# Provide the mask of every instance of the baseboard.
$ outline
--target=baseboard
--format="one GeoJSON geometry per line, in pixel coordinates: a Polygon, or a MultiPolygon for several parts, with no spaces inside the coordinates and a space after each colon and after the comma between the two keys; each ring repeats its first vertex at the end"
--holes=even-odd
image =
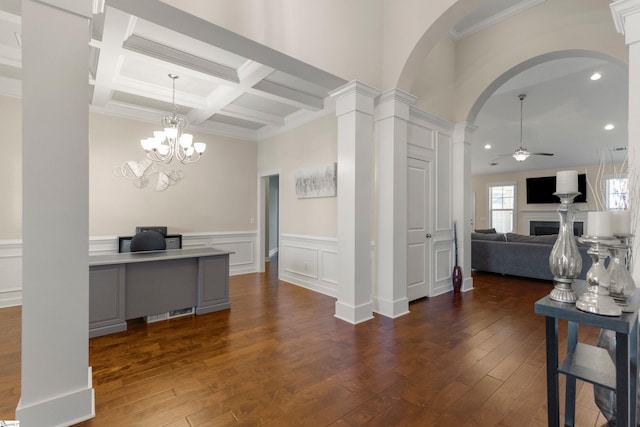
{"type": "Polygon", "coordinates": [[[355,325],[373,319],[373,302],[370,302],[356,306],[350,305],[340,301],[336,301],[335,306],[335,317],[339,319],[355,325]]]}
{"type": "Polygon", "coordinates": [[[88,382],[87,387],[79,390],[75,390],[69,393],[53,397],[49,399],[28,404],[24,404],[22,396],[15,411],[17,421],[18,419],[21,425],[30,426],[45,426],[59,427],[72,425],[95,417],[95,394],[92,385],[91,367],[88,367],[88,382]]]}

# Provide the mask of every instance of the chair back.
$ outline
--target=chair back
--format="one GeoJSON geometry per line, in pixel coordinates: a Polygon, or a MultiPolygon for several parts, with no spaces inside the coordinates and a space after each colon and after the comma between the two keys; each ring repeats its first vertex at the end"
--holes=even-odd
{"type": "Polygon", "coordinates": [[[166,250],[166,244],[165,237],[160,233],[156,231],[146,231],[135,234],[131,240],[130,244],[130,248],[131,252],[149,251],[162,250],[166,250]]]}

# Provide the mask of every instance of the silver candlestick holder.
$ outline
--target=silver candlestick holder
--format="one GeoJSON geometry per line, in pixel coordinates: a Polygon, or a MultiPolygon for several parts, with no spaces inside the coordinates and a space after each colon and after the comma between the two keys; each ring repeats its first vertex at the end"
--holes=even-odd
{"type": "Polygon", "coordinates": [[[575,279],[582,271],[582,259],[578,249],[574,233],[574,218],[576,209],[573,200],[582,193],[576,192],[574,193],[554,193],[555,196],[559,197],[561,202],[558,211],[560,220],[558,236],[549,257],[549,266],[554,278],[554,288],[549,297],[553,300],[566,303],[575,303],[577,298],[572,286],[575,279]]]}
{"type": "Polygon", "coordinates": [[[579,239],[581,243],[586,243],[591,245],[587,252],[591,257],[593,261],[591,266],[586,275],[587,287],[587,291],[583,293],[576,303],[576,308],[583,311],[596,314],[608,316],[620,316],[622,312],[621,308],[610,295],[609,287],[610,285],[610,277],[608,272],[604,265],[605,259],[610,256],[609,247],[615,245],[620,244],[620,240],[609,237],[604,237],[584,236],[579,239]]]}
{"type": "Polygon", "coordinates": [[[610,284],[609,291],[611,296],[614,300],[621,308],[623,312],[633,312],[632,308],[628,305],[628,299],[632,294],[636,288],[635,283],[630,273],[631,250],[631,235],[615,236],[620,240],[620,244],[610,246],[611,257],[608,269],[610,280],[610,284]]]}

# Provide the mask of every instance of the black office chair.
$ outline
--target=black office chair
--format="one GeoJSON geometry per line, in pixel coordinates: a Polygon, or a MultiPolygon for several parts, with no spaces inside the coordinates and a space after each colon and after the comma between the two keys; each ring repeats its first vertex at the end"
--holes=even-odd
{"type": "Polygon", "coordinates": [[[147,251],[166,250],[166,244],[165,237],[160,233],[156,231],[146,231],[135,234],[131,240],[130,245],[130,251],[133,252],[147,251]]]}

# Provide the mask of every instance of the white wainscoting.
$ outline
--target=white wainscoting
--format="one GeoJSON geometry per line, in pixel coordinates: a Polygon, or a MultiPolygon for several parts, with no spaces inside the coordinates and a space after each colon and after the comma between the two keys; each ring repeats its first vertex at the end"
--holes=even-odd
{"type": "Polygon", "coordinates": [[[452,290],[453,289],[452,280],[451,280],[454,261],[454,254],[453,241],[451,240],[434,241],[434,281],[431,294],[430,296],[435,296],[443,294],[452,290]]]}
{"type": "MultiPolygon", "coordinates": [[[[257,248],[258,236],[256,231],[240,231],[236,232],[184,233],[182,239],[183,248],[203,246],[211,246],[219,249],[235,252],[230,257],[230,275],[234,275],[257,272],[257,248]]],[[[0,240],[0,301],[0,308],[19,305],[22,303],[22,240],[0,240]]],[[[118,249],[118,236],[95,236],[90,238],[89,245],[89,255],[115,253],[118,249]]]]}
{"type": "Polygon", "coordinates": [[[279,260],[279,275],[280,279],[305,288],[337,298],[338,284],[337,280],[338,272],[337,239],[324,237],[290,234],[284,234],[280,235],[279,260]]]}
{"type": "Polygon", "coordinates": [[[257,251],[258,239],[258,235],[256,231],[244,231],[240,232],[204,233],[184,233],[182,239],[183,248],[202,246],[211,246],[220,249],[234,252],[230,257],[230,275],[236,275],[256,272],[258,267],[257,251]]]}
{"type": "Polygon", "coordinates": [[[0,308],[12,306],[21,305],[22,299],[22,244],[21,240],[0,240],[0,308]]]}

